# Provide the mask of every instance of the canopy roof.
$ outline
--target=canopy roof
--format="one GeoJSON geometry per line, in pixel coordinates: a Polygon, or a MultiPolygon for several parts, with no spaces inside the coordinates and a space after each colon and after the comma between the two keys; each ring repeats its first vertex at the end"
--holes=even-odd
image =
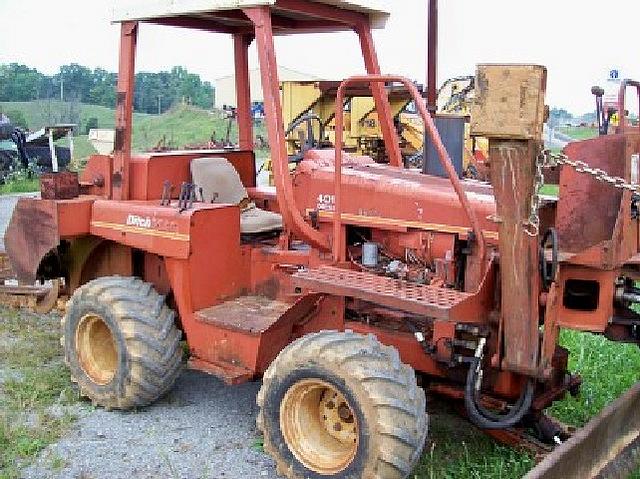
{"type": "Polygon", "coordinates": [[[368,17],[372,28],[383,28],[389,15],[388,11],[382,8],[382,0],[120,0],[115,2],[113,18],[114,22],[137,21],[227,33],[253,32],[252,24],[240,9],[261,6],[271,7],[274,34],[288,34],[292,33],[349,30],[363,15],[368,17]]]}

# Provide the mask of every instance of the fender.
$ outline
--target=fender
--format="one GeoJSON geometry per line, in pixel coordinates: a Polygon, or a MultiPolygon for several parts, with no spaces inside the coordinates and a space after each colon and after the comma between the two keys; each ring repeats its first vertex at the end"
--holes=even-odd
{"type": "Polygon", "coordinates": [[[76,199],[66,200],[44,200],[33,198],[21,198],[16,205],[4,237],[5,249],[17,278],[21,281],[29,284],[35,282],[39,265],[46,254],[57,247],[62,239],[68,239],[89,234],[91,207],[96,198],[90,197],[81,197],[76,199]]]}

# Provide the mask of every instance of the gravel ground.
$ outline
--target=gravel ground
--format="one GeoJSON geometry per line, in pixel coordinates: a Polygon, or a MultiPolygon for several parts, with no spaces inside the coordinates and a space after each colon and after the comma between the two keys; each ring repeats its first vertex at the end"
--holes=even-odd
{"type": "Polygon", "coordinates": [[[274,462],[254,445],[259,438],[255,428],[257,409],[255,398],[260,383],[251,383],[238,386],[227,386],[216,378],[194,371],[185,371],[167,396],[150,407],[137,412],[111,412],[86,406],[81,418],[69,434],[43,451],[36,462],[21,474],[26,479],[62,478],[69,479],[143,479],[169,478],[173,479],[236,478],[277,478],[274,462]],[[52,457],[60,458],[63,465],[52,470],[52,457]]]}

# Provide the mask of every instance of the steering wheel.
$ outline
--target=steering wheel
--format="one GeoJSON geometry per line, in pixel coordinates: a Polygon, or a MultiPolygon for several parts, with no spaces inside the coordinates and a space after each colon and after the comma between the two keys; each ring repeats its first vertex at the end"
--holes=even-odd
{"type": "Polygon", "coordinates": [[[559,261],[558,242],[558,236],[555,228],[548,228],[542,238],[540,246],[540,272],[544,289],[548,289],[553,281],[554,281],[558,270],[559,261]],[[545,253],[548,243],[551,248],[551,262],[548,261],[545,253]]]}
{"type": "Polygon", "coordinates": [[[304,157],[305,152],[311,149],[318,147],[324,136],[324,125],[322,119],[318,116],[314,114],[308,114],[302,116],[290,124],[285,133],[285,137],[289,136],[290,133],[303,123],[306,123],[307,134],[305,140],[302,144],[299,152],[293,155],[289,156],[289,162],[295,163],[299,163],[304,157]],[[320,139],[316,140],[314,135],[313,124],[314,119],[319,125],[319,135],[320,139]]]}

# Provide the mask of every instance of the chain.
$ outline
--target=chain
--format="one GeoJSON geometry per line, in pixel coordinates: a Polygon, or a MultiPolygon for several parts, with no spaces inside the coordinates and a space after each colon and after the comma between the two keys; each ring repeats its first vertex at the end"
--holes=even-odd
{"type": "Polygon", "coordinates": [[[590,175],[596,180],[620,189],[629,191],[636,193],[640,193],[640,185],[627,182],[624,178],[610,175],[604,170],[597,168],[593,168],[583,161],[577,160],[572,160],[566,155],[559,153],[553,153],[546,149],[542,149],[536,158],[533,192],[531,198],[531,208],[529,217],[525,224],[525,233],[533,237],[538,236],[539,232],[540,219],[538,214],[541,202],[541,198],[539,191],[544,184],[543,168],[551,168],[565,165],[573,168],[576,172],[590,175]]]}
{"type": "Polygon", "coordinates": [[[536,169],[534,177],[533,190],[531,198],[530,214],[528,219],[525,223],[525,233],[530,236],[535,237],[539,235],[540,218],[538,214],[541,202],[541,197],[539,192],[544,183],[543,167],[545,166],[546,161],[545,150],[541,150],[537,156],[535,165],[536,169]]]}
{"type": "Polygon", "coordinates": [[[590,175],[596,180],[610,185],[617,188],[633,192],[640,192],[640,185],[632,183],[628,183],[624,178],[610,175],[602,169],[590,167],[587,163],[577,160],[572,160],[564,154],[560,154],[552,153],[548,150],[543,150],[542,154],[544,155],[545,162],[543,166],[547,168],[554,167],[561,165],[566,165],[572,168],[579,173],[584,173],[590,175]]]}

